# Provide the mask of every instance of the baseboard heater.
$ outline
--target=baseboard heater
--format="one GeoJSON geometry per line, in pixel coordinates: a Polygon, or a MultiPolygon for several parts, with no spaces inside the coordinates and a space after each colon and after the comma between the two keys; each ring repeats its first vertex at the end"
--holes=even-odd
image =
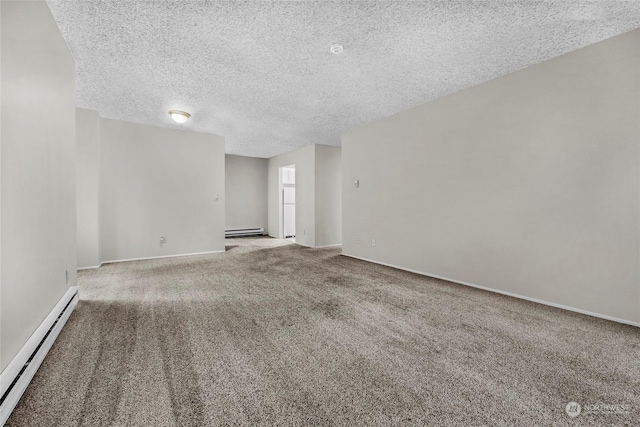
{"type": "Polygon", "coordinates": [[[32,335],[0,375],[0,426],[4,425],[24,392],[64,325],[76,306],[79,299],[77,287],[71,287],[32,335]]]}
{"type": "Polygon", "coordinates": [[[225,238],[238,237],[249,236],[264,235],[264,228],[245,228],[243,229],[239,229],[225,230],[225,238]]]}

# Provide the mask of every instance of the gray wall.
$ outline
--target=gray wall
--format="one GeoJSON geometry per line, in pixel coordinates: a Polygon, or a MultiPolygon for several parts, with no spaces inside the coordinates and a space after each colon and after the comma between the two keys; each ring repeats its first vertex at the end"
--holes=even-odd
{"type": "Polygon", "coordinates": [[[0,293],[1,307],[0,351],[1,369],[5,368],[68,289],[76,284],[75,190],[75,116],[74,61],[45,2],[11,2],[1,1],[0,5],[1,25],[1,142],[0,149],[1,165],[0,280],[2,284],[0,293]],[[70,282],[65,282],[68,269],[70,282]]]}
{"type": "Polygon", "coordinates": [[[342,237],[342,198],[341,149],[338,147],[322,145],[316,145],[315,160],[316,173],[315,186],[316,247],[340,245],[342,237]]]}
{"type": "Polygon", "coordinates": [[[106,119],[100,119],[100,252],[103,261],[164,256],[224,250],[225,200],[225,168],[224,137],[170,129],[106,119]],[[166,237],[166,243],[161,248],[159,240],[161,236],[166,237]]]}
{"type": "Polygon", "coordinates": [[[267,194],[268,159],[230,155],[226,155],[225,172],[225,191],[226,229],[233,229],[261,227],[268,232],[267,194]]]}
{"type": "Polygon", "coordinates": [[[76,200],[77,214],[77,260],[78,268],[95,267],[100,264],[99,247],[99,184],[98,180],[99,170],[99,127],[100,119],[96,111],[77,108],[76,113],[76,148],[77,162],[76,167],[77,181],[76,188],[77,196],[76,200]]]}
{"type": "Polygon", "coordinates": [[[279,167],[295,164],[296,170],[296,243],[306,246],[315,247],[315,145],[308,145],[294,151],[277,156],[268,159],[268,225],[269,235],[273,237],[282,237],[282,225],[279,220],[282,207],[282,195],[279,189],[279,167]]]}
{"type": "Polygon", "coordinates": [[[636,30],[343,134],[343,253],[350,255],[633,322],[640,322],[640,126],[640,30],[636,30]],[[352,183],[359,178],[359,190],[352,183]]]}

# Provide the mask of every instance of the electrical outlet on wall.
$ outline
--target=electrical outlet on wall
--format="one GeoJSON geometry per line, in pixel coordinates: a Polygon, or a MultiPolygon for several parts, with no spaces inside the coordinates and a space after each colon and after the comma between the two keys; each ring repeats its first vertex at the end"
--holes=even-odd
{"type": "Polygon", "coordinates": [[[303,235],[306,235],[306,229],[303,229],[303,235]]]}
{"type": "Polygon", "coordinates": [[[359,244],[359,237],[356,237],[355,240],[355,244],[359,244]]]}
{"type": "Polygon", "coordinates": [[[374,246],[376,246],[376,240],[374,239],[371,240],[371,245],[374,246]]]}
{"type": "Polygon", "coordinates": [[[163,236],[161,236],[160,239],[160,243],[159,243],[161,247],[166,243],[166,238],[163,236]]]}

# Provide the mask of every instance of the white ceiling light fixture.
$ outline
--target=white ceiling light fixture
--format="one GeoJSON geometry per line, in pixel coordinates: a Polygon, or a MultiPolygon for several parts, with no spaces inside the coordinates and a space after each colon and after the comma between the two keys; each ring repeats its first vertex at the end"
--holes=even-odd
{"type": "Polygon", "coordinates": [[[186,112],[177,110],[171,110],[170,109],[169,114],[173,120],[177,123],[182,124],[186,122],[190,117],[190,114],[186,112]]]}
{"type": "Polygon", "coordinates": [[[344,49],[344,48],[342,44],[332,44],[330,47],[330,52],[337,55],[343,53],[344,49]]]}

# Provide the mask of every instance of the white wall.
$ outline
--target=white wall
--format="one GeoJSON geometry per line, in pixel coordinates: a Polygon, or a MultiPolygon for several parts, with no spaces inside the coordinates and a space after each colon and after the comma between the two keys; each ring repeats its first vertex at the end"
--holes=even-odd
{"type": "Polygon", "coordinates": [[[282,195],[279,189],[279,168],[295,164],[296,172],[296,243],[315,248],[315,145],[308,145],[294,151],[277,156],[268,159],[268,224],[269,236],[282,238],[282,225],[280,219],[280,211],[282,207],[282,195]]]}
{"type": "Polygon", "coordinates": [[[640,96],[640,30],[636,30],[343,134],[343,253],[355,256],[633,322],[640,322],[640,96]],[[352,183],[359,178],[359,190],[352,183]]]}
{"type": "Polygon", "coordinates": [[[3,370],[70,287],[76,284],[75,188],[75,69],[73,59],[45,2],[15,2],[1,1],[0,5],[1,35],[1,142],[0,146],[1,168],[0,272],[1,291],[0,363],[3,370]],[[69,271],[69,283],[65,281],[69,271]]]}
{"type": "Polygon", "coordinates": [[[103,263],[107,261],[217,251],[224,251],[225,203],[225,168],[224,137],[106,119],[100,119],[100,252],[103,263]],[[159,241],[161,236],[166,237],[166,243],[161,248],[159,241]]]}
{"type": "Polygon", "coordinates": [[[230,155],[226,155],[225,174],[225,189],[226,229],[235,229],[261,227],[267,232],[268,228],[267,201],[267,191],[268,159],[230,155]]]}
{"type": "Polygon", "coordinates": [[[342,188],[341,149],[338,147],[322,145],[316,145],[315,162],[316,171],[315,188],[316,247],[340,245],[342,237],[342,188]]]}
{"type": "Polygon", "coordinates": [[[76,169],[77,179],[76,183],[77,201],[77,260],[78,268],[95,267],[100,264],[99,245],[99,184],[98,180],[99,170],[99,127],[100,119],[96,111],[76,108],[76,150],[77,160],[76,169]]]}

